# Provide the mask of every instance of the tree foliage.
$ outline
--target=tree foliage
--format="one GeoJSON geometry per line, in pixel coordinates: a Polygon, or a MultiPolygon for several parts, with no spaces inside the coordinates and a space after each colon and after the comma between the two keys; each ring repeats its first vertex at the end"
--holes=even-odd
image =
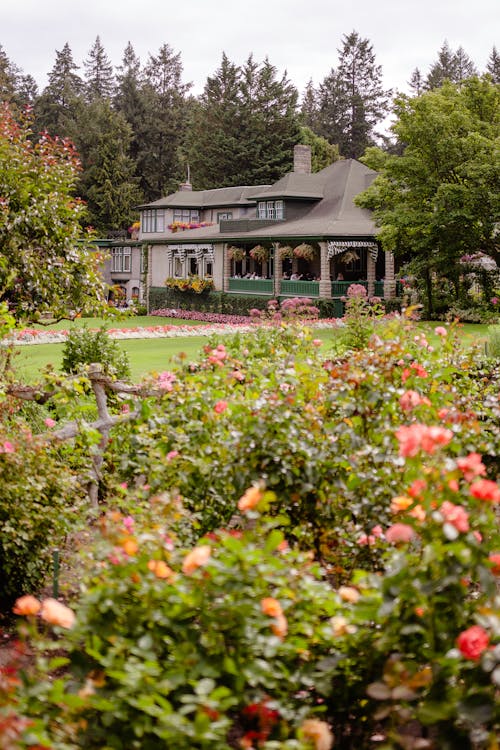
{"type": "Polygon", "coordinates": [[[361,38],[358,32],[354,31],[343,37],[342,46],[339,50],[339,63],[337,68],[332,68],[319,87],[318,96],[318,133],[328,139],[330,143],[338,144],[341,155],[350,158],[358,158],[368,145],[373,145],[374,129],[387,112],[390,92],[382,89],[382,67],[376,64],[373,47],[368,39],[361,38]]]}
{"type": "Polygon", "coordinates": [[[85,214],[85,208],[80,199],[73,197],[80,166],[73,147],[68,141],[51,138],[46,132],[33,142],[30,117],[16,121],[8,106],[4,104],[0,112],[0,298],[9,303],[17,319],[36,319],[42,312],[50,311],[54,316],[67,317],[70,311],[79,312],[94,310],[100,305],[104,297],[104,291],[99,272],[99,261],[86,240],[86,234],[80,226],[85,214]]]}
{"type": "Polygon", "coordinates": [[[462,255],[480,250],[494,256],[499,250],[495,226],[499,219],[500,156],[499,151],[500,121],[499,117],[500,89],[486,77],[469,79],[459,86],[447,83],[440,89],[426,93],[417,98],[399,97],[396,103],[397,121],[393,128],[394,133],[406,146],[402,155],[388,157],[379,176],[371,187],[356,199],[360,205],[374,210],[384,248],[392,251],[402,259],[412,257],[413,270],[426,284],[428,312],[433,312],[432,282],[434,274],[444,274],[458,285],[460,275],[459,260],[462,255]]]}

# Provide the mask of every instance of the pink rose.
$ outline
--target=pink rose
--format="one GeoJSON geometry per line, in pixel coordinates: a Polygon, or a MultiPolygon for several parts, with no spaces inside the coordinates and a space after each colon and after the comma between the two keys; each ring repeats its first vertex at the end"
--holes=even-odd
{"type": "Polygon", "coordinates": [[[387,529],[385,536],[387,541],[393,544],[409,542],[415,535],[415,532],[413,528],[407,524],[401,523],[395,523],[387,529]]]}
{"type": "Polygon", "coordinates": [[[214,407],[214,411],[218,414],[222,413],[226,410],[228,405],[227,401],[223,400],[221,400],[216,403],[214,407]]]}
{"type": "Polygon", "coordinates": [[[44,424],[49,428],[50,428],[54,427],[56,423],[55,420],[49,417],[44,420],[44,424]]]}
{"type": "Polygon", "coordinates": [[[443,337],[447,335],[447,329],[442,326],[437,326],[434,331],[436,335],[440,336],[444,336],[443,337]]]}

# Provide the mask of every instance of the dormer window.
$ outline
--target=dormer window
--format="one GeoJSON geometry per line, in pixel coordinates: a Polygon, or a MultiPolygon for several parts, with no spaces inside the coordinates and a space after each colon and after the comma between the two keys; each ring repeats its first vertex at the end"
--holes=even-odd
{"type": "Polygon", "coordinates": [[[259,201],[257,208],[257,218],[262,219],[266,219],[279,220],[284,218],[284,204],[283,200],[275,200],[271,201],[259,201]]]}
{"type": "Polygon", "coordinates": [[[164,218],[164,210],[152,209],[143,211],[141,217],[141,227],[142,233],[146,233],[163,232],[165,227],[164,218]]]}
{"type": "Polygon", "coordinates": [[[192,223],[198,223],[200,220],[200,213],[198,209],[174,209],[173,216],[173,222],[192,223]]]}

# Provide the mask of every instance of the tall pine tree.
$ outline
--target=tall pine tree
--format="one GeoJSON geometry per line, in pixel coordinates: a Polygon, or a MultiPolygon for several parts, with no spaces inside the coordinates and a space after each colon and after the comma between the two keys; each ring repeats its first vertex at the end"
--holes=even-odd
{"type": "Polygon", "coordinates": [[[496,47],[494,46],[490,55],[487,62],[486,71],[491,77],[494,83],[499,84],[500,82],[500,56],[497,51],[496,47]]]}
{"type": "Polygon", "coordinates": [[[83,88],[83,81],[77,73],[78,67],[74,61],[72,51],[67,42],[61,51],[56,51],[56,61],[49,75],[49,83],[35,104],[36,126],[39,131],[46,130],[53,136],[67,137],[74,138],[76,134],[76,122],[82,102],[83,88]]]}
{"type": "Polygon", "coordinates": [[[98,35],[84,62],[85,76],[85,93],[87,101],[91,102],[97,99],[110,99],[114,93],[115,83],[112,64],[107,55],[102,44],[98,35]]]}
{"type": "Polygon", "coordinates": [[[178,154],[183,141],[188,109],[185,98],[191,85],[182,83],[183,68],[180,53],[175,54],[169,44],[164,44],[156,55],[150,55],[149,60],[145,67],[144,101],[145,105],[144,122],[147,137],[138,156],[138,172],[141,176],[144,193],[147,200],[153,200],[174,189],[181,176],[181,167],[178,154]]]}
{"type": "Polygon", "coordinates": [[[319,88],[319,123],[318,132],[331,142],[338,144],[341,155],[351,158],[358,158],[373,141],[375,128],[388,111],[390,92],[383,89],[381,66],[376,64],[373,48],[368,39],[363,39],[354,31],[344,36],[339,54],[339,66],[328,74],[319,88]]]}
{"type": "Polygon", "coordinates": [[[193,102],[184,150],[184,162],[190,166],[191,173],[197,189],[205,189],[236,184],[235,180],[238,172],[238,164],[240,136],[240,84],[241,70],[223,54],[221,64],[213,76],[208,77],[202,94],[198,102],[193,102]]]}

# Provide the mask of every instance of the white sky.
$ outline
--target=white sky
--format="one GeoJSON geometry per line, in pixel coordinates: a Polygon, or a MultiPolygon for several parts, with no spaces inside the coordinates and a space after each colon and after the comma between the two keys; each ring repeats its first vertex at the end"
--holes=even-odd
{"type": "Polygon", "coordinates": [[[385,87],[408,91],[407,83],[414,68],[419,67],[425,77],[445,38],[454,51],[460,44],[482,72],[494,45],[500,50],[500,0],[364,0],[251,0],[244,3],[237,0],[37,0],[0,0],[0,43],[10,60],[35,77],[41,89],[47,84],[47,75],[54,65],[56,53],[68,42],[76,64],[81,65],[98,35],[113,65],[120,64],[125,46],[130,39],[143,64],[165,42],[181,55],[185,83],[193,82],[193,94],[201,94],[207,75],[212,75],[219,66],[223,50],[232,62],[241,65],[252,51],[256,61],[261,62],[267,56],[280,75],[285,72],[301,93],[310,78],[316,86],[337,64],[342,35],[355,30],[373,44],[377,63],[382,66],[385,87]]]}

